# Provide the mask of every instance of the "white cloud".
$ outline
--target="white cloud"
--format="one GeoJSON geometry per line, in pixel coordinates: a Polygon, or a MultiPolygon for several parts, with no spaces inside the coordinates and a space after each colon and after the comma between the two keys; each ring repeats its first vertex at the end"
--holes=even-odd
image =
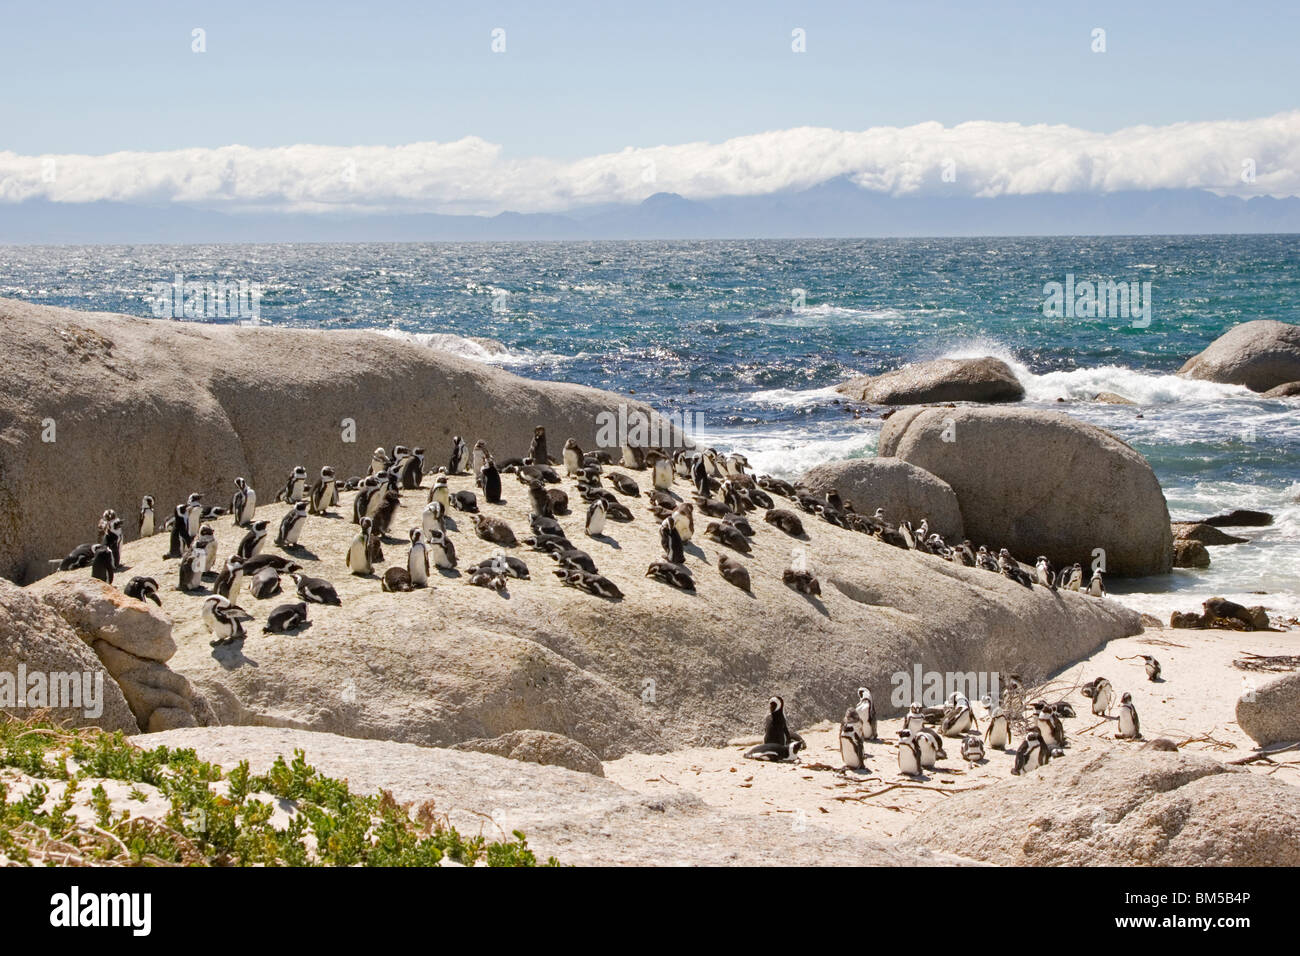
{"type": "Polygon", "coordinates": [[[639,201],[656,192],[676,192],[695,200],[808,187],[844,175],[864,187],[897,195],[914,193],[989,196],[1058,192],[1199,188],[1231,193],[1300,196],[1300,110],[1254,120],[1191,122],[1098,133],[1060,125],[970,122],[947,128],[937,123],[851,132],[806,127],[738,137],[718,144],[696,143],[625,150],[571,161],[503,158],[501,147],[472,136],[455,142],[373,147],[292,146],[272,148],[233,146],[157,152],[121,152],[102,156],[70,155],[25,156],[0,151],[0,200],[176,202],[236,208],[320,211],[328,209],[425,211],[475,213],[559,211],[590,204],[639,201]],[[1253,162],[1254,182],[1242,181],[1246,162],[1253,162]],[[942,174],[948,162],[955,179],[945,182],[942,174]]]}

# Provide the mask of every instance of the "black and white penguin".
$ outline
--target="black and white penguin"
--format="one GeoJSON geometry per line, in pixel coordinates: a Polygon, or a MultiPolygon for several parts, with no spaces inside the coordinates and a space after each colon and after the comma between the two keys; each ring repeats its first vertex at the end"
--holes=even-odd
{"type": "Polygon", "coordinates": [[[517,557],[500,552],[492,557],[484,560],[477,565],[476,570],[485,568],[494,572],[518,579],[525,580],[530,580],[530,572],[525,562],[517,557]]]}
{"type": "Polygon", "coordinates": [[[428,552],[435,567],[442,569],[453,569],[457,567],[457,560],[454,545],[441,528],[435,526],[426,533],[428,552]]]}
{"type": "Polygon", "coordinates": [[[1109,716],[1109,708],[1114,700],[1114,692],[1111,683],[1104,677],[1098,677],[1081,689],[1081,693],[1086,697],[1091,699],[1091,709],[1094,716],[1109,716]]]}
{"type": "Polygon", "coordinates": [[[1000,706],[993,709],[989,717],[989,722],[985,732],[985,740],[990,748],[1005,749],[1011,744],[1011,732],[1009,718],[1000,706]]]}
{"type": "Polygon", "coordinates": [[[341,601],[334,587],[327,581],[300,573],[292,574],[299,596],[309,603],[319,603],[328,605],[341,606],[341,601]]]}
{"type": "Polygon", "coordinates": [[[325,515],[329,509],[338,505],[337,481],[334,470],[331,466],[326,466],[321,469],[320,476],[311,488],[309,496],[309,512],[314,515],[325,515]]]}
{"type": "Polygon", "coordinates": [[[198,493],[190,494],[184,507],[185,521],[191,542],[197,535],[201,525],[203,512],[202,499],[202,494],[198,493]]]}
{"type": "Polygon", "coordinates": [[[237,477],[235,481],[236,491],[232,498],[231,513],[235,526],[244,527],[253,522],[256,505],[256,493],[243,477],[237,477]]]}
{"type": "MultiPolygon", "coordinates": [[[[256,599],[263,600],[280,594],[282,589],[278,570],[271,566],[263,566],[254,572],[248,583],[249,591],[256,599]]],[[[244,577],[248,577],[247,572],[244,577]]]]}
{"type": "Polygon", "coordinates": [[[367,469],[369,475],[374,476],[386,471],[389,465],[389,457],[386,451],[383,447],[376,447],[372,453],[372,456],[367,469]]]}
{"type": "Polygon", "coordinates": [[[661,522],[659,528],[659,535],[661,547],[666,561],[676,564],[683,564],[685,560],[683,542],[670,515],[661,522]]]}
{"type": "Polygon", "coordinates": [[[1131,693],[1125,692],[1121,698],[1118,719],[1118,728],[1115,736],[1119,739],[1141,739],[1140,723],[1136,709],[1132,702],[1131,693]]]}
{"type": "Polygon", "coordinates": [[[481,439],[474,443],[471,455],[471,474],[475,476],[479,475],[485,463],[491,456],[485,441],[481,439]]]}
{"type": "Polygon", "coordinates": [[[672,519],[683,544],[689,543],[694,535],[694,505],[690,502],[682,502],[673,507],[672,519]]]}
{"type": "Polygon", "coordinates": [[[1035,712],[1035,721],[1042,743],[1055,755],[1066,746],[1065,734],[1061,720],[1053,708],[1041,700],[1033,704],[1035,712]]]}
{"type": "Polygon", "coordinates": [[[964,737],[962,742],[961,751],[962,758],[972,765],[978,763],[984,759],[984,745],[981,739],[978,735],[972,734],[964,737]]]}
{"type": "Polygon", "coordinates": [[[943,736],[954,738],[962,737],[973,728],[978,732],[973,710],[968,699],[956,691],[949,696],[945,709],[944,716],[941,721],[940,729],[943,736]]]}
{"type": "Polygon", "coordinates": [[[998,560],[998,566],[1001,573],[1019,584],[1032,589],[1033,581],[1029,574],[1023,570],[1019,564],[1011,555],[1008,549],[1002,548],[999,553],[998,560]]]}
{"type": "Polygon", "coordinates": [[[976,552],[976,567],[993,572],[1000,572],[1000,566],[998,561],[988,550],[985,545],[981,545],[976,552]]]}
{"type": "Polygon", "coordinates": [[[923,768],[933,768],[938,760],[946,758],[946,753],[943,748],[941,740],[937,733],[929,728],[924,728],[920,731],[912,734],[916,741],[921,754],[921,764],[923,768]]]}
{"type": "Polygon", "coordinates": [[[294,468],[287,480],[285,487],[277,494],[276,501],[294,504],[305,498],[307,487],[307,473],[305,467],[299,465],[294,468]]]}
{"type": "Polygon", "coordinates": [[[899,740],[897,745],[899,769],[900,773],[910,776],[920,776],[923,772],[921,751],[916,739],[909,730],[902,730],[899,735],[899,740]]]}
{"type": "Polygon", "coordinates": [[[401,593],[413,591],[413,585],[407,568],[394,566],[387,569],[381,579],[381,590],[387,593],[401,593]]]}
{"type": "Polygon", "coordinates": [[[242,587],[244,575],[243,568],[243,561],[236,553],[229,556],[214,586],[214,592],[232,602],[237,604],[242,587]]]}
{"type": "Polygon", "coordinates": [[[1083,571],[1080,564],[1076,563],[1067,572],[1063,572],[1066,576],[1066,580],[1064,586],[1066,590],[1077,592],[1081,590],[1083,586],[1083,571]]]}
{"type": "Polygon", "coordinates": [[[727,554],[720,552],[717,556],[717,565],[720,575],[729,583],[752,595],[752,590],[750,573],[743,563],[727,554]]]}
{"type": "Polygon", "coordinates": [[[437,502],[442,505],[444,511],[450,508],[450,496],[447,475],[440,471],[436,474],[427,499],[429,503],[437,502]]]}
{"type": "Polygon", "coordinates": [[[1024,772],[1037,769],[1047,763],[1050,759],[1050,751],[1041,738],[1041,734],[1037,728],[1031,728],[1016,753],[1012,771],[1012,775],[1019,775],[1024,772]]]}
{"type": "Polygon", "coordinates": [[[203,569],[206,559],[204,551],[192,548],[182,557],[178,573],[178,591],[187,592],[201,589],[203,585],[203,569]]]}
{"type": "Polygon", "coordinates": [[[465,473],[468,467],[470,455],[468,447],[458,434],[453,439],[452,448],[447,469],[448,475],[457,475],[465,473]]]}
{"type": "Polygon", "coordinates": [[[904,717],[904,728],[914,736],[920,733],[925,727],[925,716],[920,702],[914,701],[909,707],[908,713],[904,717]]]}
{"type": "Polygon", "coordinates": [[[612,581],[600,574],[575,568],[563,569],[553,572],[566,585],[609,600],[621,600],[624,594],[612,581]]]}
{"type": "Polygon", "coordinates": [[[1055,572],[1051,564],[1045,556],[1040,555],[1037,558],[1035,566],[1035,580],[1042,586],[1047,587],[1053,591],[1057,590],[1056,577],[1055,572]]]}
{"type": "Polygon", "coordinates": [[[236,553],[246,562],[260,554],[264,546],[268,534],[270,521],[263,519],[252,522],[249,530],[241,540],[236,553]]]}
{"type": "Polygon", "coordinates": [[[562,454],[563,465],[567,476],[572,477],[582,474],[584,454],[581,448],[573,437],[566,439],[562,454]]]}
{"type": "Polygon", "coordinates": [[[410,529],[409,536],[411,544],[408,552],[407,569],[410,582],[413,587],[420,588],[428,586],[429,560],[428,549],[423,540],[424,535],[421,529],[410,529]]]}
{"type": "Polygon", "coordinates": [[[216,646],[230,643],[246,636],[242,626],[244,622],[253,620],[252,616],[239,606],[218,595],[212,595],[205,600],[202,610],[202,619],[214,638],[209,644],[216,646]]]}
{"type": "Polygon", "coordinates": [[[538,425],[534,429],[534,434],[529,447],[528,457],[534,462],[544,466],[550,463],[548,452],[545,427],[538,425]]]}
{"type": "Polygon", "coordinates": [[[654,489],[665,491],[671,489],[674,479],[672,460],[666,456],[658,453],[653,453],[652,476],[652,482],[654,489]]]}
{"type": "Polygon", "coordinates": [[[1107,593],[1104,584],[1101,569],[1095,569],[1089,582],[1088,589],[1088,595],[1095,597],[1105,597],[1107,593]]]}
{"type": "Polygon", "coordinates": [[[112,549],[108,546],[101,544],[95,544],[92,551],[91,573],[93,577],[112,585],[117,565],[112,549]]]}
{"type": "Polygon", "coordinates": [[[483,489],[485,500],[490,504],[502,504],[501,496],[502,488],[500,474],[491,456],[487,455],[478,473],[478,485],[483,489]]]}
{"type": "Polygon", "coordinates": [[[202,570],[204,574],[212,572],[216,566],[216,552],[217,548],[214,528],[208,525],[203,525],[191,546],[193,550],[200,551],[204,557],[202,570]]]}
{"type": "Polygon", "coordinates": [[[694,592],[696,588],[691,572],[684,565],[676,564],[666,561],[657,561],[651,563],[646,571],[645,576],[685,591],[694,592]]]}
{"type": "Polygon", "coordinates": [[[263,633],[291,633],[302,627],[308,620],[307,606],[305,602],[301,602],[294,604],[285,604],[277,606],[268,616],[266,625],[263,629],[263,633]]]}
{"type": "Polygon", "coordinates": [[[362,518],[359,532],[352,541],[346,554],[345,564],[353,575],[370,575],[373,571],[371,560],[371,533],[372,523],[370,518],[362,518]]]}
{"type": "Polygon", "coordinates": [[[446,528],[445,519],[445,507],[440,503],[435,501],[426,505],[421,514],[421,528],[426,540],[435,529],[444,532],[446,528]]]}
{"type": "Polygon", "coordinates": [[[101,543],[110,549],[113,555],[114,569],[118,570],[124,568],[121,557],[121,546],[123,538],[123,520],[115,515],[108,523],[104,530],[101,543]]]}
{"type": "Polygon", "coordinates": [[[714,521],[708,523],[703,533],[704,537],[744,554],[750,554],[752,549],[745,535],[734,525],[725,521],[714,521]]]}
{"type": "Polygon", "coordinates": [[[849,708],[840,726],[839,740],[841,755],[847,769],[854,770],[865,770],[865,759],[861,726],[856,713],[853,709],[849,708]]]}
{"type": "Polygon", "coordinates": [[[139,512],[139,519],[140,537],[151,537],[156,533],[155,510],[154,496],[144,495],[139,512]]]}
{"type": "Polygon", "coordinates": [[[855,705],[855,711],[858,715],[863,727],[863,735],[865,739],[874,740],[878,738],[878,717],[871,691],[865,687],[858,687],[857,692],[858,699],[855,705]]]}
{"type": "Polygon", "coordinates": [[[300,499],[295,504],[293,508],[286,512],[280,524],[275,544],[279,547],[287,549],[297,547],[300,535],[307,521],[309,505],[307,499],[300,499]]]}
{"type": "Polygon", "coordinates": [[[747,758],[780,761],[793,759],[799,751],[807,747],[803,738],[789,728],[784,710],[784,700],[779,696],[773,696],[769,701],[769,711],[764,724],[764,738],[762,743],[751,748],[743,755],[747,758]]]}
{"type": "Polygon", "coordinates": [[[472,514],[477,514],[478,510],[476,495],[472,491],[466,490],[462,490],[456,492],[450,496],[451,506],[457,510],[472,514]]]}
{"type": "Polygon", "coordinates": [[[466,583],[473,586],[481,587],[501,592],[506,590],[507,584],[505,575],[489,567],[477,567],[470,571],[466,579],[466,583]]]}
{"type": "Polygon", "coordinates": [[[1154,657],[1150,655],[1142,655],[1144,662],[1145,673],[1150,682],[1160,682],[1162,670],[1160,662],[1154,657]]]}
{"type": "Polygon", "coordinates": [[[170,532],[169,551],[162,557],[166,559],[179,558],[188,550],[193,540],[193,536],[189,532],[187,509],[185,504],[176,505],[173,515],[168,522],[170,532]]]}
{"type": "Polygon", "coordinates": [[[585,530],[586,534],[593,537],[600,536],[603,532],[608,511],[608,507],[604,500],[598,498],[589,505],[586,515],[585,530]]]}

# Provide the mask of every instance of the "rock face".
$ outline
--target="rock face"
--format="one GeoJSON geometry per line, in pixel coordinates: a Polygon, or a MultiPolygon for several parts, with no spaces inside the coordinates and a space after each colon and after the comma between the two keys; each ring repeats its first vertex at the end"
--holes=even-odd
{"type": "Polygon", "coordinates": [[[801,482],[820,495],[834,488],[861,513],[870,514],[882,507],[890,521],[897,522],[908,518],[917,526],[922,518],[928,518],[931,528],[949,541],[961,541],[963,537],[962,518],[956,495],[948,484],[917,466],[896,458],[873,458],[832,462],[814,467],[802,477],[801,482]]]}
{"type": "Polygon", "coordinates": [[[352,790],[365,793],[387,790],[401,803],[433,802],[466,837],[479,833],[495,840],[521,829],[540,861],[552,854],[565,865],[950,865],[967,860],[917,847],[842,833],[811,821],[804,827],[792,827],[789,819],[744,816],[711,807],[686,791],[669,796],[637,794],[591,774],[515,761],[496,756],[266,727],[223,727],[174,731],[137,738],[140,747],[194,748],[201,759],[230,767],[247,758],[254,773],[267,771],[278,754],[290,758],[295,748],[304,750],[308,762],[324,774],[347,779],[352,790]]]}
{"type": "MultiPolygon", "coordinates": [[[[647,565],[662,558],[656,523],[642,499],[620,496],[632,510],[632,522],[607,522],[602,538],[587,537],[581,509],[557,519],[569,536],[625,594],[612,602],[560,584],[551,558],[520,545],[506,550],[528,563],[529,580],[510,579],[505,593],[468,585],[468,569],[501,550],[476,536],[466,514],[452,510],[448,526],[460,567],[431,575],[431,587],[410,593],[383,593],[378,577],[349,575],[343,559],[357,529],[347,518],[354,495],[346,492],[334,516],[308,518],[298,551],[266,550],[292,557],[339,589],[343,607],[309,606],[311,627],[295,635],[262,634],[269,610],[293,597],[293,581],[284,578],[285,595],[260,602],[245,593],[239,601],[254,617],[245,640],[215,650],[199,615],[204,593],[184,594],[172,587],[178,561],[163,560],[158,539],[127,542],[122,557],[135,573],[169,583],[159,591],[178,651],[169,664],[210,701],[219,722],[284,726],[440,746],[523,731],[547,731],[574,739],[601,757],[719,743],[760,730],[771,693],[784,695],[793,721],[803,724],[841,717],[857,686],[872,686],[883,710],[889,706],[892,674],[997,671],[1044,676],[1105,642],[1140,630],[1138,614],[1110,600],[1017,585],[1001,575],[956,566],[933,555],[904,551],[805,514],[806,539],[793,539],[753,514],[752,554],[734,554],[751,574],[753,596],[723,580],[716,567],[721,546],[704,537],[702,515],[685,556],[697,590],[687,593],[646,577],[647,565]],[[806,597],[781,583],[797,549],[820,577],[821,597],[806,597]]],[[[427,490],[404,492],[380,568],[406,564],[406,529],[420,525],[427,490]]],[[[484,513],[506,521],[521,538],[527,534],[529,501],[522,486],[506,474],[503,505],[479,504],[484,513]]],[[[220,562],[242,537],[228,516],[213,520],[220,562]]],[[[58,574],[31,587],[43,589],[60,580],[88,581],[85,570],[58,574]]],[[[257,516],[278,524],[285,505],[259,507],[257,516]]],[[[449,480],[452,492],[475,488],[469,475],[449,480]]],[[[572,503],[580,503],[574,479],[562,483],[572,503]]],[[[650,471],[627,471],[647,490],[650,471]]],[[[672,489],[685,497],[690,486],[679,478],[672,489]]],[[[503,457],[518,451],[509,445],[492,451],[503,457]]]]}
{"type": "Polygon", "coordinates": [[[1255,320],[1236,326],[1218,338],[1202,352],[1187,361],[1177,374],[1188,377],[1245,386],[1256,392],[1264,392],[1300,379],[1300,326],[1272,320],[1255,320]]]}
{"type": "MultiPolygon", "coordinates": [[[[95,655],[64,620],[34,595],[4,580],[0,580],[0,710],[22,719],[33,717],[40,710],[47,710],[51,720],[74,727],[97,726],[109,731],[135,733],[138,729],[134,716],[117,683],[95,655]],[[31,690],[31,675],[39,675],[48,687],[50,681],[66,686],[58,675],[76,675],[81,706],[37,707],[32,700],[20,707],[17,692],[31,690]],[[11,703],[5,699],[8,692],[16,695],[11,703]],[[26,686],[20,687],[19,676],[24,676],[26,686]],[[83,675],[90,675],[89,685],[83,675]]],[[[55,702],[51,696],[45,696],[44,705],[55,702]]]]}
{"type": "Polygon", "coordinates": [[[1244,543],[1250,539],[1226,533],[1213,525],[1202,522],[1174,522],[1171,527],[1176,541],[1195,541],[1207,546],[1217,546],[1244,543]]]}
{"type": "Polygon", "coordinates": [[[1236,719],[1241,729],[1261,746],[1277,743],[1300,741],[1300,673],[1290,673],[1267,681],[1239,698],[1236,707],[1236,719]]]}
{"type": "Polygon", "coordinates": [[[1254,527],[1267,526],[1273,523],[1273,516],[1267,512],[1245,509],[1235,509],[1229,512],[1204,519],[1202,523],[1215,527],[1254,527]]]}
{"type": "Polygon", "coordinates": [[[176,652],[171,620],[148,603],[126,596],[115,588],[95,579],[50,578],[27,591],[42,598],[97,655],[117,683],[141,731],[158,731],[216,722],[203,696],[196,694],[187,679],[171,670],[166,664],[176,652]]]}
{"type": "Polygon", "coordinates": [[[453,749],[493,754],[515,760],[546,765],[558,766],[579,772],[605,776],[601,760],[590,749],[567,737],[543,731],[516,731],[493,739],[481,739],[466,741],[455,745],[453,749]]]}
{"type": "Polygon", "coordinates": [[[1057,566],[1079,563],[1090,567],[1095,549],[1104,549],[1106,571],[1126,577],[1167,573],[1173,564],[1173,541],[1167,506],[1158,481],[1143,456],[1111,432],[1060,414],[1031,409],[962,408],[906,408],[883,424],[878,450],[931,472],[952,487],[960,504],[966,537],[993,548],[1006,547],[1017,557],[1029,561],[1041,553],[1057,566]]]}
{"type": "Polygon", "coordinates": [[[1300,396],[1300,381],[1292,381],[1269,389],[1262,395],[1267,398],[1279,398],[1300,396]]]}
{"type": "Polygon", "coordinates": [[[975,793],[956,794],[940,807],[927,812],[903,832],[903,838],[941,851],[956,852],[990,863],[1021,866],[1294,866],[1300,863],[1300,789],[1271,777],[1249,774],[1202,755],[1145,750],[1128,752],[1113,751],[1080,760],[1065,756],[1027,775],[975,793]]]}
{"type": "Polygon", "coordinates": [[[1199,541],[1186,539],[1175,539],[1174,544],[1174,557],[1173,566],[1179,568],[1205,568],[1210,566],[1211,560],[1205,545],[1199,541]]]}
{"type": "Polygon", "coordinates": [[[526,450],[535,422],[549,426],[553,458],[570,434],[590,450],[600,429],[599,412],[644,409],[612,394],[578,386],[528,381],[469,360],[369,332],[293,330],[133,318],[0,301],[9,370],[0,380],[0,576],[27,582],[49,571],[46,561],[93,539],[100,512],[111,507],[125,518],[127,537],[134,537],[141,496],[152,494],[163,518],[192,492],[202,492],[208,505],[229,504],[235,476],[247,477],[263,501],[271,501],[295,465],[305,465],[313,481],[323,465],[363,469],[371,451],[401,437],[425,448],[432,466],[446,463],[455,433],[485,439],[490,447],[526,450]],[[76,475],[76,495],[66,493],[67,476],[76,475]]]}
{"type": "Polygon", "coordinates": [[[904,405],[943,402],[970,402],[983,403],[1020,401],[1024,396],[1024,389],[1012,370],[1004,361],[990,356],[978,358],[944,359],[913,364],[881,375],[857,377],[836,387],[838,391],[856,400],[877,404],[904,405]]]}

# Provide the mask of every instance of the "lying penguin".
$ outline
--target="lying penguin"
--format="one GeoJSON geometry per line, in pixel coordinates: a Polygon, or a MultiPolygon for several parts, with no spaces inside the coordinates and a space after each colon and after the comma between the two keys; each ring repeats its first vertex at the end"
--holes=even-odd
{"type": "Polygon", "coordinates": [[[799,751],[806,748],[806,743],[802,737],[789,729],[785,716],[783,698],[774,695],[769,701],[769,713],[765,720],[763,743],[753,747],[743,755],[750,759],[766,759],[774,761],[792,760],[799,751]]]}

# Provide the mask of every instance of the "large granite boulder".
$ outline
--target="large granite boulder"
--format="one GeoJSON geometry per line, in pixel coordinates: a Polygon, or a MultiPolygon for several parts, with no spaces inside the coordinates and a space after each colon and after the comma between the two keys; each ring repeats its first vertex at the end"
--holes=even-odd
{"type": "Polygon", "coordinates": [[[1236,718],[1241,730],[1262,746],[1278,743],[1300,741],[1300,673],[1291,673],[1264,681],[1241,696],[1236,704],[1236,718]]]}
{"type": "Polygon", "coordinates": [[[963,537],[962,518],[956,495],[948,484],[921,468],[896,458],[876,457],[832,462],[816,466],[802,476],[801,483],[820,495],[835,488],[846,502],[851,502],[859,513],[871,514],[878,508],[883,508],[888,519],[895,522],[909,519],[917,526],[923,518],[928,519],[931,529],[950,541],[961,541],[963,537]]]}
{"type": "Polygon", "coordinates": [[[1203,351],[1186,362],[1177,374],[1192,378],[1245,386],[1256,392],[1265,392],[1300,379],[1300,326],[1273,320],[1255,320],[1236,326],[1216,339],[1203,351]]]}
{"type": "Polygon", "coordinates": [[[1173,563],[1173,540],[1166,501],[1154,473],[1142,455],[1113,433],[1062,414],[1028,409],[963,407],[905,409],[887,419],[882,428],[878,450],[931,472],[953,488],[961,508],[966,537],[995,549],[1005,547],[1024,561],[1045,554],[1057,567],[1078,562],[1089,568],[1099,549],[1104,552],[1106,572],[1129,577],[1169,572],[1173,563]]]}
{"type": "Polygon", "coordinates": [[[0,575],[23,583],[49,572],[48,560],[94,538],[97,519],[109,507],[125,517],[128,538],[134,535],[141,496],[153,494],[162,517],[192,492],[203,492],[207,505],[229,505],[235,476],[247,477],[264,501],[271,501],[296,464],[305,466],[313,480],[323,465],[363,470],[373,448],[401,440],[425,447],[431,467],[447,462],[453,434],[485,440],[492,449],[526,450],[535,424],[548,426],[553,457],[570,435],[590,449],[602,427],[598,412],[645,411],[644,407],[610,393],[568,384],[528,381],[480,363],[372,332],[301,330],[137,318],[40,306],[0,298],[0,327],[4,328],[7,364],[0,388],[0,575]]]}
{"type": "Polygon", "coordinates": [[[974,358],[949,358],[911,364],[897,370],[879,375],[857,377],[837,386],[837,391],[856,400],[876,404],[903,405],[943,402],[969,402],[984,403],[1020,401],[1024,396],[1024,388],[1005,361],[989,356],[974,358]]]}
{"type": "Polygon", "coordinates": [[[522,730],[509,733],[493,739],[476,739],[456,744],[453,749],[489,753],[519,761],[564,767],[570,770],[604,776],[603,763],[590,749],[565,736],[543,731],[522,730]]]}
{"type": "Polygon", "coordinates": [[[0,578],[0,710],[24,720],[41,714],[55,722],[73,727],[97,726],[107,730],[134,733],[139,729],[120,688],[103,664],[63,619],[36,596],[0,578]],[[37,686],[42,688],[39,698],[35,692],[37,686]],[[74,692],[77,697],[63,697],[74,692]]]}
{"type": "Polygon", "coordinates": [[[985,862],[1016,866],[1300,866],[1300,789],[1283,781],[1228,767],[1209,756],[1156,750],[1133,751],[1120,748],[1095,756],[1058,758],[1039,770],[976,792],[957,794],[924,814],[903,832],[903,838],[944,852],[958,852],[985,862]]]}

